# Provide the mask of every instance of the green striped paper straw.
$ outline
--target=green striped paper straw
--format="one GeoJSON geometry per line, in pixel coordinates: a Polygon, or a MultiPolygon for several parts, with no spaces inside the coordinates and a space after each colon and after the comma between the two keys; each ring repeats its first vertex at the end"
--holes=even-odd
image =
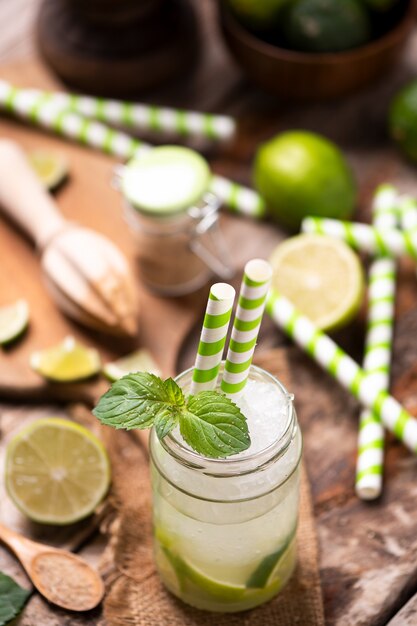
{"type": "Polygon", "coordinates": [[[145,130],[159,133],[166,132],[183,136],[190,136],[201,137],[212,140],[230,140],[236,132],[236,121],[230,116],[178,109],[110,99],[98,98],[82,95],[59,92],[50,92],[33,89],[26,90],[37,99],[41,97],[44,101],[53,102],[57,108],[79,114],[86,117],[110,124],[115,124],[136,130],[145,130]]]}
{"type": "Polygon", "coordinates": [[[214,176],[212,180],[211,190],[222,202],[227,208],[234,212],[247,216],[259,219],[266,215],[266,206],[264,201],[260,195],[255,191],[221,176],[214,176]]]}
{"type": "Polygon", "coordinates": [[[268,291],[272,275],[272,269],[268,262],[261,259],[253,259],[246,264],[239,296],[238,306],[235,316],[232,333],[221,383],[221,390],[228,395],[240,394],[246,385],[264,311],[268,291]]]}
{"type": "Polygon", "coordinates": [[[408,232],[403,231],[396,229],[382,229],[359,223],[314,217],[308,217],[303,220],[301,228],[303,232],[323,234],[328,235],[343,240],[357,250],[375,255],[391,255],[395,257],[409,256],[417,260],[417,230],[408,232]]]}
{"type": "MultiPolygon", "coordinates": [[[[28,90],[16,88],[4,81],[0,81],[0,108],[16,116],[37,126],[48,129],[56,134],[125,160],[128,160],[151,148],[150,144],[142,142],[103,123],[92,120],[82,115],[65,110],[57,103],[37,90],[28,90]]],[[[213,175],[210,189],[221,201],[225,207],[234,212],[255,218],[262,218],[266,212],[265,203],[259,195],[251,189],[220,176],[213,175]]]]}
{"type": "Polygon", "coordinates": [[[210,291],[194,368],[192,381],[190,389],[190,393],[194,395],[201,391],[212,390],[216,388],[217,380],[232,311],[235,295],[235,289],[227,283],[217,283],[212,286],[210,291]]]}
{"type": "Polygon", "coordinates": [[[267,299],[267,311],[278,326],[334,378],[347,389],[367,408],[380,418],[385,427],[396,435],[408,448],[417,454],[417,420],[413,417],[388,393],[376,387],[371,376],[367,376],[366,372],[328,336],[316,328],[312,322],[295,309],[291,302],[276,291],[272,289],[267,299]]]}
{"type": "Polygon", "coordinates": [[[59,135],[89,146],[120,158],[127,159],[140,155],[143,151],[149,149],[149,145],[131,137],[127,134],[116,130],[99,122],[87,118],[78,114],[64,110],[52,100],[44,96],[41,92],[18,89],[0,80],[0,107],[24,120],[47,129],[59,135]]]}
{"type": "Polygon", "coordinates": [[[409,196],[402,196],[400,199],[399,212],[400,222],[401,226],[404,231],[411,232],[417,230],[417,200],[409,196]]]}
{"type": "MultiPolygon", "coordinates": [[[[391,359],[395,310],[396,264],[391,257],[379,257],[372,262],[369,269],[369,285],[367,331],[365,342],[365,354],[362,368],[371,376],[375,386],[382,391],[389,389],[389,372],[391,359]]],[[[384,454],[384,428],[379,416],[366,409],[361,412],[359,423],[358,452],[355,489],[359,498],[369,500],[378,498],[382,491],[384,454]]],[[[397,210],[398,194],[393,186],[383,185],[377,189],[373,204],[373,225],[380,229],[394,229],[397,225],[397,210]]]]}

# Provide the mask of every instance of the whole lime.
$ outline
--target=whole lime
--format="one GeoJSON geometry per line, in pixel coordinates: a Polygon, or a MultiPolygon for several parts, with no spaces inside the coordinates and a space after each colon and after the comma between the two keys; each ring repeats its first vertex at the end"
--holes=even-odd
{"type": "Polygon", "coordinates": [[[288,46],[293,49],[308,52],[337,52],[360,46],[371,39],[371,25],[366,7],[358,0],[296,0],[290,4],[284,13],[281,27],[283,35],[288,46]]]}
{"type": "Polygon", "coordinates": [[[356,187],[352,172],[343,155],[336,145],[320,135],[305,131],[287,131],[260,146],[255,157],[254,168],[254,178],[255,186],[266,202],[272,215],[290,229],[297,229],[305,216],[310,215],[340,219],[350,219],[353,213],[356,199],[356,187]]]}
{"type": "Polygon", "coordinates": [[[389,125],[390,135],[408,157],[415,162],[417,162],[417,80],[414,80],[399,91],[391,103],[389,115],[389,125]]]}
{"type": "Polygon", "coordinates": [[[261,30],[270,30],[276,25],[280,13],[283,7],[294,0],[227,0],[227,3],[239,20],[245,25],[250,28],[261,30]]]}

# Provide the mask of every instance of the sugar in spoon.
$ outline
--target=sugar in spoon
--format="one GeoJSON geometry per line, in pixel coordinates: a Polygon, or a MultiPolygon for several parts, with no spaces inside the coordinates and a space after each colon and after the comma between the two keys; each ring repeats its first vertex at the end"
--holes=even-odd
{"type": "Polygon", "coordinates": [[[49,601],[65,609],[75,611],[87,611],[97,606],[103,598],[104,592],[103,582],[98,573],[82,558],[66,550],[55,548],[30,540],[0,524],[0,540],[9,547],[21,563],[36,589],[49,601]]]}

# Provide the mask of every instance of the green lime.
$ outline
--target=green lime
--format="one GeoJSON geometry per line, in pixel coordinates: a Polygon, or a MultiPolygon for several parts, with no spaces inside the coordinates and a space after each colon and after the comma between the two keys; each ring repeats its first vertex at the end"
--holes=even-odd
{"type": "Polygon", "coordinates": [[[235,602],[242,598],[247,588],[243,585],[232,585],[225,582],[215,580],[211,577],[209,577],[195,567],[188,563],[180,557],[172,550],[163,546],[162,550],[176,572],[180,585],[184,585],[184,581],[188,581],[192,583],[202,590],[209,594],[214,599],[224,602],[235,602]]]}
{"type": "Polygon", "coordinates": [[[295,561],[296,541],[295,537],[296,529],[294,530],[280,548],[274,552],[268,555],[263,559],[252,573],[246,583],[246,588],[263,588],[269,585],[279,576],[280,580],[288,578],[294,566],[295,561]]]}
{"type": "Polygon", "coordinates": [[[370,40],[371,36],[370,20],[366,9],[359,0],[294,0],[288,7],[283,16],[281,27],[282,33],[288,46],[293,49],[308,52],[337,52],[360,46],[370,40]]]}
{"type": "Polygon", "coordinates": [[[41,150],[36,150],[28,154],[29,161],[36,174],[46,189],[52,190],[59,186],[67,177],[69,172],[68,163],[64,156],[62,154],[41,150]]]}
{"type": "Polygon", "coordinates": [[[146,350],[141,349],[130,354],[113,362],[107,363],[103,368],[103,372],[108,379],[113,382],[128,374],[140,371],[147,372],[160,376],[160,372],[150,353],[146,350]]]}
{"type": "Polygon", "coordinates": [[[227,4],[229,5],[233,12],[242,23],[248,27],[257,30],[270,30],[277,24],[281,9],[293,0],[227,0],[227,4]]]}
{"type": "Polygon", "coordinates": [[[350,219],[353,213],[356,199],[356,187],[352,172],[343,155],[336,145],[320,135],[305,131],[288,131],[277,136],[259,147],[255,158],[254,167],[254,181],[257,189],[266,202],[271,214],[286,226],[294,230],[299,227],[303,218],[309,215],[341,219],[350,219]]]}
{"type": "Polygon", "coordinates": [[[55,346],[45,350],[36,352],[31,355],[30,362],[32,368],[46,378],[52,380],[60,382],[70,382],[91,377],[99,372],[101,368],[100,356],[96,350],[88,348],[77,342],[74,338],[69,336],[61,343],[55,346]]]}
{"type": "Polygon", "coordinates": [[[6,344],[11,342],[20,336],[24,332],[28,325],[29,319],[29,310],[28,303],[24,300],[21,299],[13,304],[0,307],[0,345],[6,344]]]}
{"type": "Polygon", "coordinates": [[[108,490],[110,482],[110,466],[107,454],[101,442],[87,429],[68,420],[57,418],[48,418],[35,421],[15,435],[7,447],[5,475],[6,486],[10,497],[19,509],[32,520],[43,523],[64,525],[72,523],[90,515],[101,501],[108,490]]]}
{"type": "Polygon", "coordinates": [[[401,149],[412,161],[417,162],[417,80],[413,80],[399,91],[391,103],[389,115],[389,127],[391,136],[401,149]]]}
{"type": "Polygon", "coordinates": [[[327,236],[311,234],[302,234],[286,240],[276,248],[270,259],[273,270],[272,286],[289,300],[321,330],[331,330],[345,326],[357,315],[363,301],[365,286],[364,272],[358,256],[344,242],[327,236]]]}

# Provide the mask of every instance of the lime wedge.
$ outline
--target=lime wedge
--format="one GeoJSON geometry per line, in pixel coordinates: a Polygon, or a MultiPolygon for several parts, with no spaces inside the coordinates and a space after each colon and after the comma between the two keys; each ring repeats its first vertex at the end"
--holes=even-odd
{"type": "Polygon", "coordinates": [[[73,337],[68,336],[62,343],[58,345],[45,350],[36,352],[31,355],[30,362],[32,368],[46,378],[60,382],[70,382],[91,377],[99,372],[101,368],[101,361],[98,352],[94,349],[90,349],[75,341],[73,337]]]}
{"type": "Polygon", "coordinates": [[[15,505],[32,520],[43,523],[64,525],[80,520],[91,514],[107,492],[110,482],[110,466],[107,454],[101,442],[87,429],[68,420],[57,418],[39,419],[22,430],[7,445],[5,476],[7,490],[15,505]]]}
{"type": "Polygon", "coordinates": [[[321,330],[333,330],[344,326],[356,316],[362,304],[365,286],[364,272],[358,256],[343,242],[326,236],[313,234],[303,234],[286,240],[276,248],[270,259],[273,270],[272,286],[286,297],[321,330]]]}
{"type": "Polygon", "coordinates": [[[24,300],[19,300],[13,304],[0,307],[0,345],[9,343],[21,335],[27,327],[29,319],[29,310],[28,303],[24,300]]]}
{"type": "Polygon", "coordinates": [[[113,362],[107,363],[103,368],[103,372],[108,379],[113,382],[128,374],[140,371],[152,373],[157,376],[160,376],[160,372],[150,353],[146,350],[141,349],[113,362]]]}
{"type": "Polygon", "coordinates": [[[209,577],[187,562],[180,557],[172,550],[162,545],[163,551],[176,573],[181,589],[189,582],[193,583],[197,587],[199,591],[204,591],[212,598],[218,601],[225,602],[236,602],[244,596],[246,589],[244,585],[231,585],[225,582],[215,580],[209,577]]]}
{"type": "Polygon", "coordinates": [[[45,188],[49,190],[52,190],[59,186],[68,175],[69,170],[67,160],[60,154],[42,150],[38,150],[30,153],[28,156],[30,164],[45,188]]]}
{"type": "MultiPolygon", "coordinates": [[[[282,547],[264,558],[248,579],[246,585],[247,588],[261,588],[265,587],[272,582],[279,572],[281,579],[284,578],[282,570],[284,571],[283,564],[292,559],[288,558],[288,554],[293,552],[293,547],[295,534],[295,530],[285,542],[282,547]]],[[[293,559],[290,565],[293,566],[293,559]]]]}

